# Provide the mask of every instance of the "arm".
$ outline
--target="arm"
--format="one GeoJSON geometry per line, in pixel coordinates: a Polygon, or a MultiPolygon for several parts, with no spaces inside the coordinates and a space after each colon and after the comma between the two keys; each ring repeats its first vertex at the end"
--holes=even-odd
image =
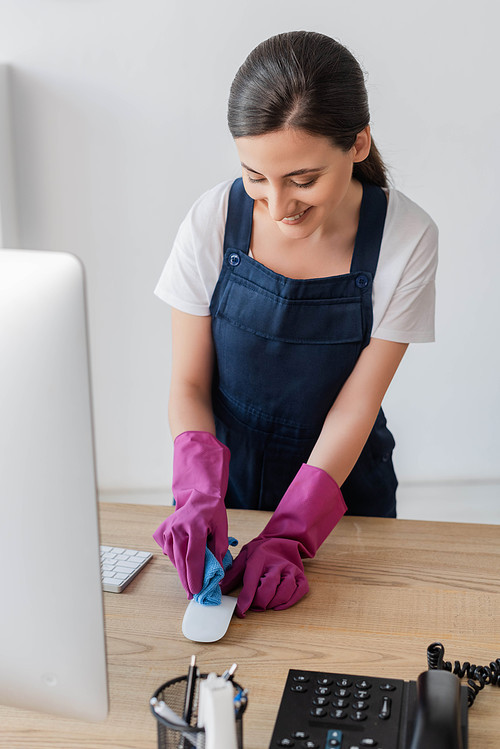
{"type": "Polygon", "coordinates": [[[362,352],[351,374],[345,383],[328,414],[317,442],[310,455],[308,464],[324,470],[340,485],[345,481],[355,464],[372,429],[386,391],[398,367],[409,344],[388,341],[372,338],[369,344],[362,352]]]}
{"type": "Polygon", "coordinates": [[[408,345],[372,339],[361,355],[354,369],[329,412],[307,465],[302,465],[267,525],[258,537],[244,546],[221,584],[224,594],[243,582],[243,588],[239,596],[236,611],[239,616],[244,616],[249,607],[257,610],[289,608],[309,590],[302,561],[303,557],[312,557],[347,509],[339,487],[350,473],[371,431],[385,393],[408,345]]]}
{"type": "Polygon", "coordinates": [[[177,570],[189,598],[202,590],[205,562],[205,549],[207,545],[221,565],[228,548],[227,518],[224,501],[228,481],[230,454],[228,448],[217,440],[211,402],[212,371],[214,359],[210,316],[195,316],[172,309],[173,368],[169,404],[169,419],[174,442],[172,489],[177,509],[155,530],[154,537],[177,570]]]}
{"type": "Polygon", "coordinates": [[[215,435],[215,429],[211,398],[212,375],[214,363],[214,352],[211,328],[211,316],[198,316],[185,313],[173,308],[172,313],[172,373],[169,400],[169,420],[171,432],[174,439],[184,431],[205,431],[215,435]]]}

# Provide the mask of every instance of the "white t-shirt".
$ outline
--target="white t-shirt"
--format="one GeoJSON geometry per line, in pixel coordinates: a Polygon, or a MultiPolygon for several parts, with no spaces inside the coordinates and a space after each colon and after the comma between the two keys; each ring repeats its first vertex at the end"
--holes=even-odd
{"type": "MultiPolygon", "coordinates": [[[[434,341],[435,283],[437,259],[438,229],[426,212],[398,190],[389,189],[387,213],[377,268],[373,284],[373,318],[372,337],[405,343],[434,341]]],[[[180,226],[172,249],[155,290],[157,296],[175,308],[190,314],[202,316],[210,314],[210,302],[221,271],[223,259],[223,246],[229,191],[232,184],[230,180],[221,183],[205,193],[196,201],[180,226]]]]}

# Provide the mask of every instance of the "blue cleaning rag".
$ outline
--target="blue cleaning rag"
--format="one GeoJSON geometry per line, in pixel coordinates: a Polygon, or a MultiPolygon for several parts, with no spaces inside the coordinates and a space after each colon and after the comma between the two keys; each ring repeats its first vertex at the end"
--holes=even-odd
{"type": "MultiPolygon", "coordinates": [[[[226,570],[231,566],[233,561],[229,548],[224,557],[222,566],[217,560],[212,552],[206,546],[205,555],[205,563],[203,585],[201,590],[198,594],[194,594],[193,599],[198,603],[204,605],[213,606],[220,605],[222,600],[222,594],[219,585],[224,576],[226,570]]],[[[232,537],[229,537],[229,545],[233,546],[237,545],[238,541],[232,537]]]]}

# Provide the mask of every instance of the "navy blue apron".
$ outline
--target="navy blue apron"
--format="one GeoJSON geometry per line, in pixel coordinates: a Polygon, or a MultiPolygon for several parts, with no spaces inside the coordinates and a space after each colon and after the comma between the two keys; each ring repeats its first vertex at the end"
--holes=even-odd
{"type": "MultiPolygon", "coordinates": [[[[246,194],[240,177],[231,187],[225,233],[223,266],[211,301],[212,328],[216,357],[213,387],[213,405],[217,436],[231,451],[230,474],[225,506],[250,509],[274,510],[302,464],[307,461],[319,435],[328,412],[370,338],[372,326],[372,284],[378,260],[387,206],[386,196],[381,188],[365,184],[350,273],[344,275],[313,279],[290,279],[271,270],[248,256],[253,220],[253,200],[246,194]]],[[[350,514],[395,517],[395,495],[397,484],[392,462],[394,440],[386,425],[385,414],[380,410],[374,427],[354,468],[341,489],[350,514]]]]}

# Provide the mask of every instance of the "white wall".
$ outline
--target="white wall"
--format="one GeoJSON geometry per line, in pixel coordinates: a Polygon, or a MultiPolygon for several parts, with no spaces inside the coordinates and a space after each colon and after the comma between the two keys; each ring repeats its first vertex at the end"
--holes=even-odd
{"type": "Polygon", "coordinates": [[[0,61],[12,66],[12,107],[20,246],[73,251],[87,267],[99,481],[102,489],[139,491],[168,488],[171,456],[166,409],[169,374],[169,310],[151,294],[181,219],[197,195],[220,180],[238,175],[238,161],[224,120],[228,89],[238,65],[258,42],[279,31],[301,28],[317,30],[338,38],[354,52],[367,72],[374,136],[391,169],[395,184],[430,212],[441,229],[441,258],[438,279],[437,343],[411,347],[386,399],[386,410],[398,443],[396,462],[402,480],[500,479],[498,423],[499,417],[499,216],[496,179],[500,171],[498,136],[497,29],[491,18],[492,1],[478,0],[474,3],[422,0],[412,5],[395,0],[359,0],[355,3],[287,0],[209,3],[155,0],[0,0],[0,61]]]}

